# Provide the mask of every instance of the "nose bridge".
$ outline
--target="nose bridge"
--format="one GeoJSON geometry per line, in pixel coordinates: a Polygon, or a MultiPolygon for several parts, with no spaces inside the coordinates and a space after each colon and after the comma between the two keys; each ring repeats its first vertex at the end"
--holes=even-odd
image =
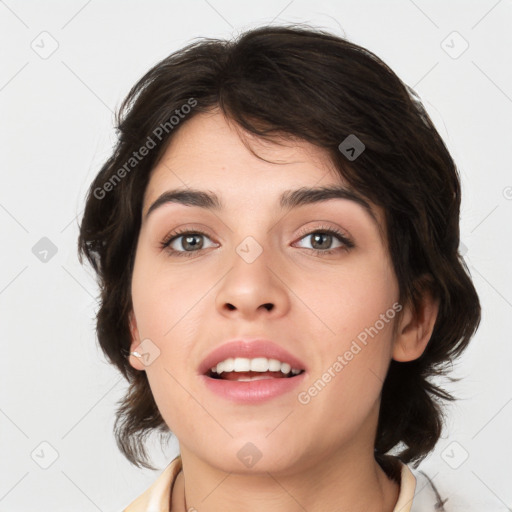
{"type": "MultiPolygon", "coordinates": [[[[257,240],[255,236],[248,235],[234,248],[234,253],[231,262],[231,268],[223,280],[217,294],[216,301],[217,308],[222,312],[238,310],[240,314],[248,316],[256,315],[259,310],[273,311],[275,315],[281,313],[287,308],[287,299],[286,288],[282,281],[276,277],[276,260],[267,243],[265,246],[257,240]],[[274,257],[274,265],[271,263],[274,257]]],[[[260,241],[263,235],[259,235],[260,241]]]]}

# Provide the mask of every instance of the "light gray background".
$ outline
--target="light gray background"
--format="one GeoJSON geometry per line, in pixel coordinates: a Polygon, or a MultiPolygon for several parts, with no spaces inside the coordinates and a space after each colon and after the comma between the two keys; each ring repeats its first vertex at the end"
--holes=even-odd
{"type": "MultiPolygon", "coordinates": [[[[511,0],[453,1],[400,0],[391,2],[361,1],[294,0],[243,2],[219,0],[120,2],[83,1],[47,2],[0,0],[0,39],[2,54],[0,70],[1,148],[0,220],[2,243],[0,275],[0,315],[2,354],[0,417],[0,511],[119,511],[153,482],[159,472],[143,471],[131,466],[118,452],[112,434],[114,406],[125,390],[125,383],[105,361],[95,342],[94,322],[96,287],[91,269],[80,267],[76,255],[77,221],[81,214],[86,189],[114,145],[113,113],[129,89],[150,66],[198,36],[229,37],[251,27],[272,22],[307,22],[343,35],[377,53],[408,84],[416,88],[459,167],[463,183],[462,234],[463,248],[484,308],[481,329],[453,372],[464,380],[450,387],[461,399],[448,410],[448,427],[435,452],[422,465],[448,500],[447,510],[503,511],[512,509],[512,449],[510,438],[512,419],[511,353],[512,273],[510,269],[512,204],[511,144],[512,126],[512,4],[511,0]],[[43,263],[31,250],[45,236],[58,248],[43,263]]],[[[161,469],[178,451],[175,443],[162,455],[155,442],[155,462],[161,469]]]]}

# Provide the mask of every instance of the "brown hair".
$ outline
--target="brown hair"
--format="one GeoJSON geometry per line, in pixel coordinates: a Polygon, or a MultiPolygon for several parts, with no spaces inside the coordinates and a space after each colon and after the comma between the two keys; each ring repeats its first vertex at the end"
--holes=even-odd
{"type": "Polygon", "coordinates": [[[398,456],[403,462],[418,462],[434,448],[443,427],[440,399],[453,400],[452,396],[429,378],[446,373],[449,363],[463,351],[480,323],[480,302],[462,257],[458,254],[459,232],[460,184],[457,169],[446,147],[414,91],[372,52],[325,31],[299,25],[284,27],[262,27],[245,32],[234,41],[202,39],[166,57],[146,73],[131,90],[121,106],[116,122],[120,140],[89,188],[78,241],[80,262],[84,254],[97,273],[101,293],[97,321],[97,336],[104,353],[129,381],[129,388],[117,411],[115,430],[118,447],[133,464],[151,468],[143,441],[152,431],[169,432],[153,398],[145,372],[134,370],[127,361],[130,345],[131,277],[141,218],[142,199],[151,172],[176,131],[194,115],[217,108],[245,130],[269,140],[282,135],[302,139],[326,149],[341,176],[361,195],[384,209],[389,249],[399,286],[401,304],[415,304],[427,288],[441,303],[431,340],[421,357],[411,362],[391,362],[383,387],[375,450],[376,460],[389,467],[390,458],[384,454],[401,446],[398,456]],[[337,147],[350,135],[355,135],[366,146],[362,154],[350,161],[337,147]],[[151,147],[141,159],[133,157],[141,146],[151,147]]]}

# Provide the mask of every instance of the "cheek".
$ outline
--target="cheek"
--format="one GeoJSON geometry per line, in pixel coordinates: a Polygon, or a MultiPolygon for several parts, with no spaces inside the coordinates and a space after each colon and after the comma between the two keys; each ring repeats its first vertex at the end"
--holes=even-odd
{"type": "Polygon", "coordinates": [[[359,258],[355,258],[346,266],[314,279],[314,286],[309,285],[308,293],[305,280],[302,285],[308,303],[313,311],[317,312],[320,318],[329,329],[327,339],[336,344],[341,340],[349,341],[355,338],[362,332],[378,323],[377,329],[388,336],[395,313],[392,306],[398,301],[398,286],[394,272],[388,259],[384,253],[376,251],[372,254],[367,254],[359,258]],[[384,314],[384,325],[382,320],[384,314]],[[388,312],[391,307],[392,311],[388,312]]]}
{"type": "Polygon", "coordinates": [[[189,336],[183,334],[183,330],[195,325],[196,316],[200,308],[197,307],[201,299],[214,283],[214,279],[210,284],[204,279],[208,276],[185,270],[178,265],[169,265],[163,253],[155,257],[148,248],[143,248],[138,254],[135,262],[131,289],[133,306],[140,335],[145,337],[154,338],[157,343],[165,344],[166,348],[170,341],[178,335],[185,344],[189,336]]]}
{"type": "Polygon", "coordinates": [[[316,341],[318,365],[313,378],[320,378],[319,388],[325,383],[331,391],[325,394],[325,401],[334,400],[353,409],[356,402],[364,409],[364,404],[372,403],[378,397],[391,359],[392,349],[394,319],[400,307],[398,303],[398,288],[394,272],[382,253],[355,261],[353,265],[324,279],[316,280],[314,290],[310,295],[311,310],[321,312],[321,319],[326,327],[325,335],[316,341]]]}
{"type": "Polygon", "coordinates": [[[205,294],[215,283],[213,279],[208,284],[208,276],[187,271],[168,264],[163,255],[156,258],[147,248],[140,248],[135,261],[131,288],[133,308],[135,313],[140,339],[149,339],[158,347],[159,355],[152,364],[145,368],[151,390],[159,409],[168,425],[177,421],[170,416],[175,410],[183,411],[190,407],[190,394],[185,391],[190,387],[186,382],[190,377],[190,368],[184,363],[191,361],[191,352],[197,340],[204,316],[201,300],[205,294]]]}

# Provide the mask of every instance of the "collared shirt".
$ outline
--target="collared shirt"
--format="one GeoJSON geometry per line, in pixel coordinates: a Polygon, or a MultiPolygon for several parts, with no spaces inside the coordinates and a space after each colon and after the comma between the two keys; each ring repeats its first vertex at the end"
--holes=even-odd
{"type": "MultiPolygon", "coordinates": [[[[407,465],[401,463],[401,479],[399,496],[393,512],[434,512],[445,511],[443,504],[428,478],[422,474],[415,475],[407,465]]],[[[176,478],[182,467],[181,455],[177,455],[163,471],[152,485],[122,512],[170,512],[171,493],[176,478]]]]}

